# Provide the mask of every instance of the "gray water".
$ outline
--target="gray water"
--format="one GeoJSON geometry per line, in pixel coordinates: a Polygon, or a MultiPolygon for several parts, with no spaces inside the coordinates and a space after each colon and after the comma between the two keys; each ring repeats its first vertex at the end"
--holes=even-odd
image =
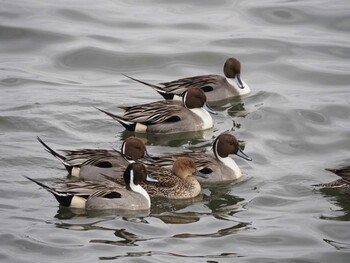
{"type": "Polygon", "coordinates": [[[266,1],[162,1],[158,0],[140,1],[38,1],[2,0],[0,4],[0,96],[0,152],[1,156],[0,209],[0,262],[96,262],[100,260],[129,262],[350,262],[350,209],[349,192],[314,190],[313,184],[335,180],[336,176],[326,172],[324,168],[350,164],[350,108],[349,104],[350,62],[350,5],[348,0],[330,1],[321,0],[307,1],[270,0],[266,1]],[[208,140],[174,137],[157,139],[145,137],[150,153],[188,149],[211,151],[212,138],[224,131],[230,131],[236,135],[253,161],[236,160],[245,175],[236,183],[202,188],[202,198],[188,202],[170,202],[166,200],[154,200],[151,215],[87,214],[60,208],[52,195],[25,179],[23,175],[30,176],[50,185],[67,174],[60,162],[48,154],[36,140],[38,134],[54,148],[119,148],[123,139],[131,135],[107,116],[97,111],[94,106],[117,113],[117,106],[152,102],[160,99],[159,95],[149,88],[133,82],[119,73],[124,73],[154,83],[201,74],[222,74],[223,61],[230,56],[238,57],[242,64],[242,78],[253,89],[250,95],[216,107],[219,115],[214,117],[214,136],[208,140]]]}

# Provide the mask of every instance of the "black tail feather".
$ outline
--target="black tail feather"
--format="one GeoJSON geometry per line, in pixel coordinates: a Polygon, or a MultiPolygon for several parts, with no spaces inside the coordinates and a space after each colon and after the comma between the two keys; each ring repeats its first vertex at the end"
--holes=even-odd
{"type": "Polygon", "coordinates": [[[124,126],[124,128],[125,128],[130,131],[135,131],[136,125],[136,123],[131,121],[126,120],[122,117],[111,113],[103,110],[96,107],[94,107],[98,110],[104,113],[120,123],[120,124],[124,126]]]}
{"type": "Polygon", "coordinates": [[[169,100],[173,99],[174,95],[175,94],[168,93],[161,87],[157,85],[151,84],[137,79],[129,76],[123,73],[120,73],[124,76],[130,79],[140,83],[148,86],[151,87],[159,93],[164,99],[169,100]]]}
{"type": "Polygon", "coordinates": [[[50,153],[61,161],[64,162],[66,159],[66,157],[58,153],[51,148],[45,143],[41,140],[39,136],[37,136],[37,140],[44,146],[46,151],[50,153]]]}
{"type": "Polygon", "coordinates": [[[62,192],[58,191],[53,188],[52,188],[29,177],[25,176],[24,177],[42,187],[49,192],[53,194],[56,199],[62,206],[69,207],[74,196],[73,194],[66,192],[62,192]]]}

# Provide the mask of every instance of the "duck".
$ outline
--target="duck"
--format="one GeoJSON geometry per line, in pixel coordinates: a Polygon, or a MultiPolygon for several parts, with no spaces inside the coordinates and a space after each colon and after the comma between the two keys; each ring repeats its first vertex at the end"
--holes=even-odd
{"type": "MultiPolygon", "coordinates": [[[[158,181],[150,183],[146,182],[142,182],[141,185],[151,196],[164,197],[170,199],[188,199],[193,198],[199,195],[201,191],[201,187],[198,181],[194,175],[196,171],[196,166],[194,162],[191,158],[185,157],[180,157],[176,159],[171,169],[168,168],[150,165],[147,166],[147,174],[152,178],[158,181]]],[[[124,184],[120,177],[107,178],[120,184],[124,184]]]]}
{"type": "Polygon", "coordinates": [[[328,183],[326,183],[315,185],[315,186],[323,188],[328,188],[339,189],[350,190],[350,166],[345,166],[337,169],[329,168],[324,169],[337,175],[342,178],[340,178],[328,183]]]}
{"type": "Polygon", "coordinates": [[[59,189],[50,187],[38,181],[26,176],[26,178],[42,187],[49,192],[52,193],[61,206],[66,207],[93,210],[127,210],[131,211],[136,210],[146,210],[150,209],[151,205],[150,197],[146,190],[141,185],[141,183],[147,181],[156,182],[155,180],[148,177],[146,167],[142,164],[135,162],[128,164],[123,176],[125,187],[108,180],[102,182],[90,181],[67,181],[62,188],[59,189]]]}
{"type": "Polygon", "coordinates": [[[192,158],[197,168],[196,177],[200,184],[205,184],[203,185],[230,182],[237,180],[243,175],[239,167],[233,159],[228,155],[232,154],[242,158],[248,161],[252,161],[252,159],[240,149],[238,141],[235,136],[229,133],[222,133],[213,141],[213,154],[202,152],[196,152],[192,151],[188,152],[170,153],[161,154],[152,156],[145,161],[149,167],[149,165],[166,167],[170,168],[172,163],[178,158],[183,157],[192,158]]]}
{"type": "Polygon", "coordinates": [[[37,137],[37,140],[45,147],[46,151],[50,153],[64,164],[69,176],[85,180],[102,181],[106,179],[100,173],[110,173],[119,175],[122,177],[125,170],[131,160],[135,161],[143,158],[148,155],[144,142],[139,138],[131,136],[126,139],[123,143],[120,151],[113,149],[109,150],[103,149],[91,149],[69,150],[60,150],[65,154],[63,155],[54,150],[45,143],[41,138],[37,137]]]}
{"type": "Polygon", "coordinates": [[[119,107],[125,111],[123,116],[116,115],[98,108],[97,109],[111,117],[122,125],[128,130],[138,133],[165,134],[169,134],[201,131],[213,128],[213,120],[209,113],[218,114],[206,104],[206,97],[203,91],[198,88],[190,88],[183,94],[182,102],[165,100],[146,104],[126,107],[119,107]]]}
{"type": "Polygon", "coordinates": [[[157,85],[151,84],[123,74],[126,77],[130,79],[151,87],[159,93],[165,100],[179,100],[184,91],[191,87],[196,87],[202,89],[206,95],[209,103],[217,102],[231,98],[248,94],[251,92],[250,88],[241,78],[241,64],[239,60],[233,57],[229,57],[224,64],[223,71],[225,76],[217,75],[204,75],[185,78],[180,79],[168,82],[160,83],[157,85]]]}

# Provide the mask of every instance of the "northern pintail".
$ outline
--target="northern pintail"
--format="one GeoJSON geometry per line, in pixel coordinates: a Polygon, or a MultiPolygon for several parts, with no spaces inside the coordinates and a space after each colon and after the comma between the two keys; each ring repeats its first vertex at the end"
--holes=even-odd
{"type": "Polygon", "coordinates": [[[252,159],[242,151],[236,138],[232,134],[224,133],[218,136],[214,141],[213,146],[213,154],[214,155],[202,152],[187,152],[164,154],[153,156],[146,161],[150,163],[149,165],[170,167],[175,160],[180,157],[188,157],[193,159],[196,165],[198,171],[197,176],[198,181],[202,184],[208,184],[233,181],[242,176],[241,170],[234,160],[228,155],[234,154],[246,160],[251,161],[252,159]]]}
{"type": "Polygon", "coordinates": [[[175,133],[201,131],[212,128],[213,126],[213,122],[209,112],[213,114],[218,114],[211,110],[206,103],[206,97],[203,91],[197,88],[190,88],[183,94],[182,102],[176,101],[163,101],[127,107],[119,107],[125,110],[123,116],[115,115],[100,109],[99,110],[116,120],[126,128],[127,130],[141,133],[164,134],[171,134],[175,133]]]}
{"type": "Polygon", "coordinates": [[[146,210],[150,208],[151,204],[150,198],[147,192],[140,184],[148,180],[152,180],[148,178],[145,166],[139,163],[130,163],[125,171],[123,176],[126,187],[107,180],[103,182],[88,181],[66,182],[62,188],[52,188],[41,183],[31,178],[27,177],[26,178],[34,182],[48,191],[53,194],[61,206],[73,208],[81,208],[101,210],[103,209],[126,210],[146,210]]]}
{"type": "MultiPolygon", "coordinates": [[[[142,187],[152,196],[159,196],[166,197],[170,199],[182,199],[193,198],[199,195],[201,191],[201,187],[198,181],[194,175],[196,171],[196,166],[194,162],[191,158],[185,157],[179,157],[173,164],[172,168],[170,169],[164,167],[149,165],[147,167],[147,173],[150,177],[155,179],[158,182],[146,183],[141,183],[142,187]]],[[[118,183],[123,183],[121,178],[116,177],[108,178],[117,182],[118,183]]]]}
{"type": "Polygon", "coordinates": [[[38,137],[37,138],[40,143],[44,146],[46,150],[62,162],[70,175],[86,180],[105,180],[101,174],[102,173],[108,174],[112,173],[116,175],[122,176],[129,163],[128,159],[135,160],[144,158],[147,153],[146,146],[141,139],[131,136],[124,141],[121,148],[121,151],[114,150],[94,149],[68,150],[60,150],[65,154],[63,155],[58,153],[51,148],[38,137]]]}
{"type": "Polygon", "coordinates": [[[350,166],[346,166],[338,169],[334,169],[326,168],[325,170],[329,171],[337,175],[341,178],[328,183],[326,183],[315,185],[315,186],[323,188],[335,188],[339,189],[350,190],[350,166]]]}
{"type": "Polygon", "coordinates": [[[170,100],[173,99],[178,99],[188,88],[193,87],[201,88],[205,92],[209,103],[224,100],[230,98],[247,94],[251,92],[249,86],[240,78],[241,70],[241,63],[235,58],[231,57],[226,60],[223,69],[225,76],[217,75],[205,75],[179,79],[174,81],[162,83],[155,85],[145,82],[123,74],[125,76],[133,80],[151,87],[166,99],[170,100]]]}

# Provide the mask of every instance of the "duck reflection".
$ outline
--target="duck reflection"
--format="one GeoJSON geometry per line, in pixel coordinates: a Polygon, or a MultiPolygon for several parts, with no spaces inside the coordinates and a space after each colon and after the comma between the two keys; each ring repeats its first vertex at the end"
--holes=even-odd
{"type": "Polygon", "coordinates": [[[350,221],[350,197],[349,199],[350,193],[350,166],[345,166],[335,169],[331,169],[327,168],[324,170],[334,173],[341,178],[332,181],[328,183],[322,183],[314,186],[318,188],[321,193],[326,197],[331,197],[335,198],[335,204],[340,207],[341,207],[344,214],[333,219],[344,221],[350,221]]]}

